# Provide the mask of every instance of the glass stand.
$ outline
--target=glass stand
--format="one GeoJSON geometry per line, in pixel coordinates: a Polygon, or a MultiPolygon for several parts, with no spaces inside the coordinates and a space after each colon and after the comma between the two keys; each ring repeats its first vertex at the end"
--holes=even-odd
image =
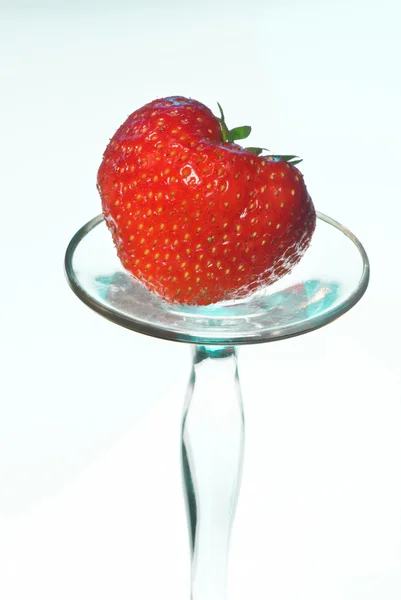
{"type": "Polygon", "coordinates": [[[228,552],[231,528],[240,487],[244,448],[244,419],[237,365],[237,355],[234,347],[214,347],[194,346],[193,364],[184,411],[182,434],[182,460],[189,521],[192,557],[192,599],[223,600],[226,596],[226,583],[228,552]]]}
{"type": "Polygon", "coordinates": [[[184,409],[182,428],[182,456],[183,478],[187,504],[192,556],[192,600],[226,600],[227,565],[231,530],[240,489],[244,450],[244,416],[237,364],[237,347],[241,345],[274,341],[306,333],[330,323],[354,306],[366,291],[369,279],[369,262],[364,248],[351,232],[329,217],[318,213],[318,222],[310,249],[294,271],[275,284],[240,302],[202,307],[170,305],[150,293],[121,266],[101,215],[91,220],[74,235],[67,249],[65,261],[66,274],[72,289],[83,302],[109,320],[134,331],[164,339],[192,344],[193,362],[184,409]]]}

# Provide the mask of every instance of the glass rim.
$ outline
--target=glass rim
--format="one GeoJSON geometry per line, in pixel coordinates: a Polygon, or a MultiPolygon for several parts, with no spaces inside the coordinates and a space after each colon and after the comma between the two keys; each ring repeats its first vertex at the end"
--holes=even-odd
{"type": "Polygon", "coordinates": [[[223,339],[212,336],[195,337],[188,333],[167,328],[149,322],[145,322],[108,307],[89,294],[81,284],[73,266],[74,254],[81,241],[94,229],[104,221],[103,215],[99,214],[90,220],[77,231],[68,244],[65,255],[64,267],[67,280],[72,290],[83,303],[96,312],[110,321],[133,331],[161,339],[172,341],[202,345],[243,345],[282,340],[314,331],[332,322],[347,312],[356,305],[363,296],[368,286],[370,275],[370,266],[368,256],[364,247],[357,237],[347,228],[334,219],[316,210],[318,219],[337,229],[351,241],[359,252],[362,262],[362,267],[360,279],[353,292],[348,295],[336,306],[324,314],[318,314],[301,323],[278,325],[277,329],[264,335],[247,337],[243,335],[238,336],[227,333],[227,338],[223,339]]]}

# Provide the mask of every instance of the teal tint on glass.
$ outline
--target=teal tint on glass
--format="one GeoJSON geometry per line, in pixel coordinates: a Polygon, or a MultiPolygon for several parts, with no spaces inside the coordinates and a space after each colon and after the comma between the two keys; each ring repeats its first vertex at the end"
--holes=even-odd
{"type": "Polygon", "coordinates": [[[272,285],[263,289],[244,300],[227,304],[223,303],[204,307],[175,305],[167,304],[151,293],[123,268],[117,256],[109,233],[101,216],[94,218],[75,234],[67,250],[65,266],[69,282],[74,291],[87,305],[115,323],[141,333],[170,340],[205,345],[238,345],[271,341],[305,333],[329,323],[351,308],[361,297],[366,289],[369,277],[369,266],[366,253],[359,241],[347,229],[328,217],[319,214],[315,233],[310,247],[302,260],[291,273],[272,285]]]}

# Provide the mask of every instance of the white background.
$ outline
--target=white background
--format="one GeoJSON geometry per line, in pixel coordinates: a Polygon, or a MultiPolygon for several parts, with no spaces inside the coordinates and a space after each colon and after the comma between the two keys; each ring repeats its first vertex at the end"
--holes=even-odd
{"type": "Polygon", "coordinates": [[[0,166],[1,353],[0,402],[0,598],[53,600],[189,598],[188,546],[179,467],[179,439],[181,408],[190,361],[189,348],[137,335],[104,321],[74,298],[63,277],[63,252],[73,232],[101,210],[94,179],[107,140],[130,112],[156,97],[179,94],[194,97],[214,109],[219,100],[231,125],[252,124],[252,144],[303,156],[302,169],[317,208],[349,226],[362,240],[371,258],[372,278],[368,293],[356,308],[329,327],[300,338],[240,350],[241,374],[247,420],[247,450],[243,489],[234,532],[229,597],[283,600],[398,600],[401,596],[401,451],[400,318],[401,286],[399,272],[400,220],[400,10],[398,1],[214,1],[125,2],[4,0],[0,2],[0,166]]]}

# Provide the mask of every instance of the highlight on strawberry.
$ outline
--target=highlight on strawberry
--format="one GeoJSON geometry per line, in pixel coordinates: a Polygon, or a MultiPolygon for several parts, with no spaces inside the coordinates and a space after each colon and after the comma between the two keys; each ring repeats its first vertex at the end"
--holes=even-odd
{"type": "Polygon", "coordinates": [[[316,213],[301,173],[296,166],[301,161],[296,155],[271,155],[264,148],[242,147],[236,142],[247,138],[251,131],[249,125],[228,129],[223,111],[219,104],[220,116],[216,117],[209,108],[196,100],[176,96],[154,100],[132,113],[116,132],[107,146],[98,173],[97,185],[101,198],[105,221],[111,232],[118,255],[124,267],[151,291],[171,303],[206,305],[224,301],[237,300],[273,283],[291,271],[300,260],[309,246],[316,224],[316,213]]]}

